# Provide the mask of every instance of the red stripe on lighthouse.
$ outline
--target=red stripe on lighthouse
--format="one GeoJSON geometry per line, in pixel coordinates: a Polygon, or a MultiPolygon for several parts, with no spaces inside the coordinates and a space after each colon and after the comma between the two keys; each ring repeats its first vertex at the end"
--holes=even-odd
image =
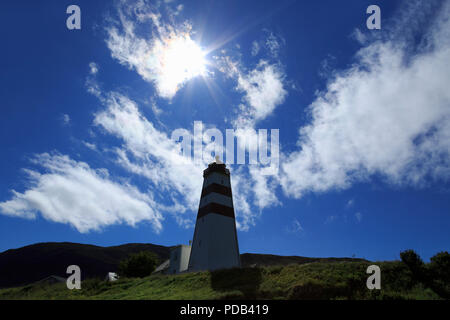
{"type": "Polygon", "coordinates": [[[199,209],[197,219],[202,217],[210,213],[214,213],[233,218],[234,219],[235,218],[234,209],[230,207],[215,203],[211,203],[199,209]]]}

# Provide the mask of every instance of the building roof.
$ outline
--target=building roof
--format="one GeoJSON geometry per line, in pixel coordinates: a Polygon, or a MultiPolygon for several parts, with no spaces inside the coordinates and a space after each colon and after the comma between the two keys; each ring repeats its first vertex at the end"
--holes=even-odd
{"type": "Polygon", "coordinates": [[[210,164],[209,164],[207,169],[205,169],[203,173],[203,177],[205,178],[210,174],[214,172],[222,173],[223,174],[229,176],[230,174],[229,170],[227,169],[225,164],[224,163],[220,163],[214,162],[210,164]]]}
{"type": "Polygon", "coordinates": [[[165,261],[152,272],[154,273],[162,273],[170,267],[170,259],[169,259],[165,261]]]}

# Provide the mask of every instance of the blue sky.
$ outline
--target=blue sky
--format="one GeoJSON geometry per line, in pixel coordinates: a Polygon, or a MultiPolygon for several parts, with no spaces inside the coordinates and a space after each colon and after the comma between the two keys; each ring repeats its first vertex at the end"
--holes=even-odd
{"type": "Polygon", "coordinates": [[[240,252],[322,257],[355,256],[375,260],[397,259],[401,250],[413,248],[425,259],[450,247],[450,203],[449,199],[450,157],[450,72],[449,1],[346,1],[345,5],[335,1],[81,1],[18,1],[1,4],[0,19],[3,45],[0,56],[2,62],[0,136],[0,251],[39,242],[68,241],[108,246],[136,242],[172,245],[188,242],[192,237],[205,163],[181,162],[176,143],[171,140],[171,132],[180,128],[193,132],[194,121],[202,121],[205,128],[234,129],[246,136],[248,129],[279,129],[279,171],[266,176],[262,165],[231,165],[240,252]],[[66,7],[76,3],[81,9],[81,30],[66,29],[66,7]],[[382,30],[368,30],[366,8],[373,3],[381,8],[382,30]]]}

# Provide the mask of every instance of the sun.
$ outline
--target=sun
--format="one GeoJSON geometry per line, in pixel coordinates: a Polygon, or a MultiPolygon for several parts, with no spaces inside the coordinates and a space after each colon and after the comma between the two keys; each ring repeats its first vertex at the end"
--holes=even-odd
{"type": "Polygon", "coordinates": [[[204,74],[206,62],[205,61],[205,54],[195,42],[188,37],[183,37],[174,39],[167,49],[165,56],[166,68],[169,75],[175,78],[184,79],[192,78],[193,77],[204,74]]]}
{"type": "Polygon", "coordinates": [[[192,78],[205,75],[207,62],[205,58],[206,54],[199,45],[192,40],[188,34],[181,34],[167,39],[154,48],[153,57],[158,57],[158,63],[159,89],[162,93],[167,93],[167,95],[171,95],[178,90],[181,85],[192,78]]]}

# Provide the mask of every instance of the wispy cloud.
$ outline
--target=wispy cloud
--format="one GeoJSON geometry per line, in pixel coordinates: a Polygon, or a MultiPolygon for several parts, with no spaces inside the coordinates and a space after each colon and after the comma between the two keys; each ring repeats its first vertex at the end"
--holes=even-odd
{"type": "Polygon", "coordinates": [[[256,56],[259,52],[260,50],[260,46],[259,44],[256,40],[252,42],[251,54],[252,56],[256,56]]]}
{"type": "Polygon", "coordinates": [[[330,224],[334,222],[338,219],[338,216],[336,215],[331,215],[327,217],[324,223],[325,224],[330,224]]]}
{"type": "MultiPolygon", "coordinates": [[[[242,99],[236,110],[235,118],[230,121],[235,128],[235,136],[244,141],[250,142],[244,148],[249,151],[258,146],[256,131],[259,122],[268,118],[274,113],[277,107],[283,104],[288,94],[286,87],[286,77],[281,63],[278,59],[278,55],[272,55],[282,47],[280,43],[273,43],[279,39],[269,32],[269,37],[263,42],[253,41],[251,56],[259,55],[261,46],[266,48],[270,43],[271,47],[267,49],[270,56],[262,57],[252,69],[242,63],[239,58],[234,58],[225,52],[215,57],[217,69],[236,82],[236,91],[242,94],[242,99]]],[[[279,184],[278,177],[274,171],[260,164],[249,165],[248,173],[243,174],[250,181],[254,199],[253,203],[260,212],[266,208],[281,205],[275,191],[279,184]]],[[[271,150],[272,156],[276,157],[277,152],[271,150]]]]}
{"type": "MultiPolygon", "coordinates": [[[[242,100],[236,110],[236,116],[230,121],[235,128],[235,136],[242,141],[250,142],[244,146],[238,146],[238,148],[244,148],[248,151],[258,146],[258,141],[256,133],[258,122],[268,118],[274,112],[277,107],[283,103],[288,93],[285,87],[285,75],[280,62],[271,63],[261,58],[259,62],[253,69],[248,70],[240,61],[225,54],[221,56],[215,56],[216,61],[216,65],[220,71],[230,78],[236,81],[236,91],[242,94],[242,100]]],[[[275,190],[279,184],[278,177],[271,170],[260,164],[249,165],[248,173],[244,173],[245,177],[251,182],[254,199],[254,204],[260,211],[266,208],[279,205],[281,204],[276,195],[275,190]]],[[[271,150],[272,156],[276,157],[275,150],[271,150]]]]}
{"type": "Polygon", "coordinates": [[[89,69],[91,75],[96,75],[98,73],[99,69],[98,65],[94,62],[90,62],[92,63],[89,63],[89,67],[90,71],[89,69]]]}
{"type": "Polygon", "coordinates": [[[350,201],[349,199],[346,205],[347,209],[348,208],[354,207],[353,206],[355,202],[354,199],[350,199],[350,201]]]}
{"type": "Polygon", "coordinates": [[[265,44],[269,51],[272,57],[277,58],[278,58],[281,47],[285,44],[285,40],[281,37],[276,35],[272,32],[267,30],[265,30],[267,34],[267,40],[266,38],[265,44]]]}
{"type": "Polygon", "coordinates": [[[254,40],[252,43],[251,52],[252,56],[256,56],[262,51],[264,51],[268,57],[268,58],[278,60],[280,52],[286,43],[285,39],[280,35],[273,32],[267,29],[262,29],[262,37],[258,40],[254,40]]]}
{"type": "Polygon", "coordinates": [[[287,229],[288,232],[293,233],[303,233],[304,231],[304,229],[300,222],[295,218],[292,222],[291,224],[287,229]]]}
{"type": "Polygon", "coordinates": [[[93,169],[86,163],[73,160],[64,155],[52,155],[46,153],[35,156],[32,160],[33,163],[45,169],[45,174],[32,170],[26,170],[30,182],[25,192],[21,193],[13,191],[14,196],[11,200],[0,203],[0,212],[6,215],[31,219],[35,218],[39,211],[44,219],[54,222],[68,224],[76,228],[80,232],[84,233],[93,230],[98,230],[110,225],[123,223],[133,226],[143,221],[147,221],[151,223],[155,231],[159,232],[162,228],[161,222],[163,219],[160,213],[154,209],[155,205],[151,195],[142,193],[134,187],[126,183],[119,183],[111,180],[106,169],[93,169]]]}
{"type": "Polygon", "coordinates": [[[94,123],[102,128],[108,133],[118,137],[124,142],[123,147],[117,149],[118,161],[123,167],[132,172],[146,177],[162,190],[171,190],[177,194],[185,196],[187,207],[193,210],[198,204],[198,190],[201,190],[202,182],[202,172],[204,164],[196,164],[192,159],[183,157],[180,152],[180,147],[165,133],[156,129],[152,122],[151,122],[141,114],[136,103],[123,95],[114,92],[107,95],[105,101],[106,109],[96,114],[94,123]]]}
{"type": "MultiPolygon", "coordinates": [[[[261,58],[257,64],[252,69],[244,65],[238,58],[234,58],[224,52],[223,54],[214,56],[216,68],[230,78],[236,80],[236,91],[243,94],[242,101],[237,110],[237,117],[232,121],[236,128],[251,129],[255,128],[257,123],[269,117],[279,105],[283,104],[288,94],[286,83],[286,76],[281,62],[278,58],[274,61],[268,57],[261,58]]],[[[256,55],[259,51],[259,44],[255,41],[252,45],[252,55],[256,55]]]]}
{"type": "Polygon", "coordinates": [[[261,60],[255,69],[251,70],[248,74],[239,73],[237,77],[237,90],[243,92],[245,105],[240,111],[240,115],[236,121],[236,126],[241,127],[253,127],[255,123],[268,117],[274,111],[276,107],[282,104],[287,94],[283,84],[284,78],[284,74],[276,64],[269,64],[266,60],[261,60]]]}
{"type": "Polygon", "coordinates": [[[65,126],[69,126],[71,121],[71,119],[69,115],[67,114],[63,114],[61,117],[62,124],[65,126]]]}
{"type": "MultiPolygon", "coordinates": [[[[195,216],[187,213],[196,212],[198,207],[199,193],[202,187],[202,172],[208,163],[202,161],[198,162],[191,158],[184,157],[181,153],[181,147],[166,133],[155,128],[154,124],[141,114],[137,104],[126,96],[113,92],[108,94],[102,100],[105,105],[106,109],[96,114],[94,123],[106,132],[119,138],[124,144],[120,147],[115,148],[117,163],[131,173],[145,178],[151,183],[150,187],[161,202],[168,204],[160,206],[161,210],[170,213],[181,226],[191,226],[195,216]]],[[[237,224],[240,230],[248,230],[249,226],[253,225],[258,214],[250,209],[249,200],[252,188],[241,170],[234,170],[232,174],[232,185],[234,192],[234,200],[237,216],[237,224]]]]}
{"type": "Polygon", "coordinates": [[[94,150],[92,151],[96,151],[98,150],[96,145],[94,143],[90,143],[85,141],[82,141],[83,145],[85,146],[89,149],[94,150]]]}

